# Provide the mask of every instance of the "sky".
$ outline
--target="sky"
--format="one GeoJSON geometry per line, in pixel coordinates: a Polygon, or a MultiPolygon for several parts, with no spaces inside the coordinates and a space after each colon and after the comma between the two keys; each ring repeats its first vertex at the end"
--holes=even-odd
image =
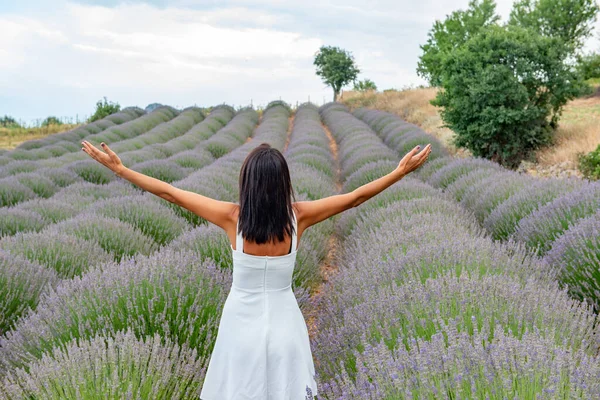
{"type": "MultiPolygon", "coordinates": [[[[82,120],[94,112],[96,102],[104,97],[121,105],[145,107],[152,102],[183,108],[194,105],[207,106],[225,103],[235,106],[265,106],[269,101],[281,99],[293,105],[307,101],[322,104],[332,99],[332,92],[315,73],[314,56],[321,45],[338,46],[352,53],[361,72],[358,79],[372,79],[380,90],[391,88],[401,89],[426,83],[416,75],[417,61],[434,21],[443,19],[454,10],[467,8],[468,0],[347,0],[343,1],[313,0],[290,1],[268,0],[200,1],[194,0],[100,1],[28,0],[16,1],[0,0],[0,115],[9,115],[28,124],[50,115],[82,120]]],[[[513,0],[497,0],[497,12],[507,20],[513,0]]],[[[598,22],[593,36],[586,44],[588,50],[600,50],[598,22]]]]}

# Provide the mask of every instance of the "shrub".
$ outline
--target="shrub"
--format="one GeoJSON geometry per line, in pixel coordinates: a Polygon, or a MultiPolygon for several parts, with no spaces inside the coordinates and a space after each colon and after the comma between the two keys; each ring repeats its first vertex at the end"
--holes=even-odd
{"type": "MultiPolygon", "coordinates": [[[[546,180],[539,179],[508,199],[491,212],[485,219],[483,225],[493,238],[499,240],[504,240],[513,234],[519,223],[523,219],[540,207],[543,206],[556,198],[581,187],[582,181],[576,178],[569,179],[554,179],[546,180]]],[[[474,172],[466,176],[477,173],[478,172],[474,172]]]]}
{"type": "Polygon", "coordinates": [[[177,237],[185,230],[190,227],[186,221],[182,218],[177,216],[173,211],[164,204],[160,204],[149,197],[154,195],[149,193],[144,195],[122,196],[107,199],[96,202],[90,211],[111,218],[116,218],[137,228],[145,235],[152,238],[157,243],[161,245],[167,244],[177,237]]]}
{"type": "Polygon", "coordinates": [[[14,322],[30,308],[35,308],[39,300],[41,293],[58,282],[58,278],[55,272],[52,270],[31,262],[21,257],[10,254],[4,251],[0,250],[0,335],[4,334],[12,328],[14,322]]]}
{"type": "Polygon", "coordinates": [[[34,191],[21,183],[18,179],[12,176],[0,180],[0,207],[5,207],[14,205],[26,200],[32,199],[37,197],[34,191]]]}
{"type": "Polygon", "coordinates": [[[52,125],[63,125],[62,121],[61,120],[54,116],[50,116],[43,120],[43,121],[41,124],[42,127],[46,127],[52,125]]]}
{"type": "Polygon", "coordinates": [[[600,182],[595,182],[582,185],[582,187],[557,198],[543,206],[521,220],[513,236],[516,239],[524,242],[530,247],[536,250],[542,255],[546,252],[551,249],[555,240],[580,219],[593,214],[598,210],[600,203],[600,182]]]}
{"type": "Polygon", "coordinates": [[[0,208],[0,237],[9,235],[13,235],[19,232],[38,231],[44,228],[49,222],[46,220],[39,214],[33,211],[20,209],[13,207],[8,208],[0,208]]]}
{"type": "Polygon", "coordinates": [[[582,153],[578,154],[578,167],[584,176],[585,177],[591,180],[600,180],[600,145],[594,150],[587,154],[582,153]]]}
{"type": "Polygon", "coordinates": [[[365,80],[355,82],[353,90],[358,91],[364,92],[367,91],[377,91],[377,87],[375,83],[372,80],[368,79],[363,79],[365,80]]]}
{"type": "Polygon", "coordinates": [[[106,251],[112,253],[117,261],[127,256],[132,256],[138,253],[143,254],[149,254],[156,250],[156,244],[151,238],[146,236],[138,229],[130,225],[115,218],[109,218],[91,214],[92,213],[82,213],[70,219],[55,224],[48,227],[44,232],[50,235],[61,232],[74,235],[82,239],[93,241],[106,251]]]}
{"type": "Polygon", "coordinates": [[[189,251],[164,250],[148,257],[140,256],[117,263],[101,264],[79,278],[65,281],[57,290],[51,292],[27,318],[21,320],[5,338],[0,338],[0,364],[6,368],[25,367],[32,362],[42,359],[43,355],[74,340],[88,340],[99,334],[110,336],[129,328],[137,338],[158,334],[164,340],[169,339],[180,346],[186,345],[196,350],[199,356],[206,360],[208,352],[212,350],[218,327],[218,319],[231,284],[231,275],[217,268],[209,262],[201,262],[198,256],[189,251]]]}
{"type": "Polygon", "coordinates": [[[201,257],[201,259],[209,259],[222,269],[232,269],[232,258],[231,245],[229,239],[223,230],[219,227],[212,224],[208,224],[197,227],[183,234],[169,244],[169,248],[181,250],[190,250],[201,257]]]}
{"type": "Polygon", "coordinates": [[[85,181],[96,184],[106,184],[116,179],[116,175],[110,169],[94,160],[86,160],[77,161],[69,165],[68,168],[79,175],[85,181]]]}
{"type": "Polygon", "coordinates": [[[59,189],[59,187],[53,183],[50,179],[37,172],[32,172],[30,173],[22,173],[14,175],[14,176],[19,182],[28,187],[38,196],[44,198],[48,198],[55,194],[59,189]]]}
{"type": "Polygon", "coordinates": [[[104,118],[112,114],[116,113],[120,110],[120,106],[118,103],[108,102],[106,97],[104,97],[103,100],[99,100],[96,104],[96,109],[93,115],[88,119],[88,123],[96,121],[104,118]]]}
{"type": "Polygon", "coordinates": [[[78,214],[81,210],[89,205],[89,201],[85,201],[84,205],[72,198],[71,201],[65,202],[53,197],[49,199],[43,199],[37,198],[19,204],[18,209],[23,210],[28,210],[33,211],[42,216],[44,220],[54,223],[70,218],[78,214]]]}
{"type": "Polygon", "coordinates": [[[141,173],[155,178],[170,183],[179,180],[187,176],[187,174],[184,169],[174,162],[169,160],[150,160],[132,165],[130,168],[141,173]]]}
{"type": "Polygon", "coordinates": [[[556,240],[551,249],[546,255],[545,260],[560,271],[559,278],[573,296],[581,300],[586,300],[593,304],[597,312],[600,311],[600,208],[596,213],[580,220],[569,228],[563,235],[556,240]]]}
{"type": "Polygon", "coordinates": [[[115,258],[98,246],[96,242],[83,240],[77,237],[57,232],[50,237],[45,233],[26,233],[20,232],[15,235],[0,240],[0,247],[13,255],[17,255],[56,271],[60,279],[70,279],[85,272],[93,265],[109,261],[115,258]]]}
{"type": "Polygon", "coordinates": [[[488,169],[493,169],[497,171],[502,171],[501,167],[496,163],[480,158],[476,158],[474,159],[457,159],[447,164],[431,175],[427,181],[428,183],[437,188],[445,189],[461,177],[475,170],[488,169]]]}
{"type": "Polygon", "coordinates": [[[53,400],[68,398],[85,398],[89,399],[106,398],[147,398],[176,399],[199,398],[200,390],[206,370],[207,355],[203,354],[199,358],[197,351],[186,346],[181,347],[168,338],[161,337],[158,332],[139,339],[130,330],[107,337],[99,334],[90,339],[82,340],[75,339],[66,343],[63,348],[58,347],[53,349],[40,360],[30,365],[27,370],[19,369],[0,382],[0,395],[7,398],[41,398],[53,400]]]}

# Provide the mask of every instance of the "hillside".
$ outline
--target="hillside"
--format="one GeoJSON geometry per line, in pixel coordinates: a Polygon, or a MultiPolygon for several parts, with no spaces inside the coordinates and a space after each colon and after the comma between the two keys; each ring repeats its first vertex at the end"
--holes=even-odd
{"type": "MultiPolygon", "coordinates": [[[[522,168],[533,175],[554,176],[574,175],[581,176],[577,168],[577,152],[587,153],[595,149],[600,143],[600,92],[597,91],[595,96],[573,100],[565,107],[554,145],[540,150],[536,152],[537,163],[523,163],[522,168]]],[[[371,92],[364,93],[349,91],[343,93],[341,101],[352,109],[362,107],[387,111],[395,114],[409,122],[415,124],[436,137],[447,147],[451,154],[460,157],[470,157],[469,150],[458,149],[451,143],[454,133],[449,129],[443,127],[443,122],[439,113],[439,109],[431,105],[429,101],[436,97],[437,88],[424,88],[399,91],[371,92]]]]}

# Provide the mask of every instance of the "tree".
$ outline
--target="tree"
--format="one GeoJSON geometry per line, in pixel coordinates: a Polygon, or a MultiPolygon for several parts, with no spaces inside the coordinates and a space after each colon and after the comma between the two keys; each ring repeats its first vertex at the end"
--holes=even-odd
{"type": "Polygon", "coordinates": [[[351,53],[338,47],[328,46],[322,46],[315,55],[314,64],[316,67],[316,74],[322,78],[323,82],[332,88],[334,92],[333,102],[335,102],[342,88],[351,82],[355,81],[357,76],[360,72],[356,65],[353,57],[351,53]]]}
{"type": "Polygon", "coordinates": [[[108,102],[106,97],[103,97],[104,101],[101,100],[96,103],[96,108],[95,112],[88,120],[88,122],[93,122],[100,119],[104,118],[119,111],[120,111],[120,106],[118,103],[108,102]]]}
{"type": "Polygon", "coordinates": [[[552,142],[553,132],[563,107],[567,101],[578,94],[582,82],[576,72],[562,61],[560,39],[543,36],[519,27],[508,28],[495,25],[488,27],[446,56],[441,67],[441,80],[443,88],[431,103],[445,108],[440,113],[446,125],[456,133],[455,145],[468,148],[474,155],[487,158],[509,167],[515,167],[535,149],[552,142]]]}
{"type": "Polygon", "coordinates": [[[52,125],[62,125],[62,123],[57,117],[53,116],[49,116],[42,122],[41,126],[44,127],[52,125]]]}
{"type": "Polygon", "coordinates": [[[468,9],[455,11],[446,17],[444,22],[436,20],[433,27],[429,32],[426,44],[420,46],[423,52],[418,61],[417,74],[427,80],[431,86],[441,86],[440,77],[443,60],[446,56],[459,47],[472,37],[478,34],[480,30],[488,26],[496,24],[499,20],[499,16],[495,12],[496,5],[494,0],[470,0],[468,9]]]}
{"type": "Polygon", "coordinates": [[[573,54],[582,47],[586,38],[590,36],[599,8],[595,0],[518,0],[513,6],[509,20],[509,25],[515,25],[530,29],[545,36],[559,38],[565,44],[567,53],[573,54]]]}
{"type": "Polygon", "coordinates": [[[11,128],[16,128],[20,127],[20,125],[14,118],[7,115],[4,115],[6,116],[0,118],[0,127],[11,128]]]}
{"type": "Polygon", "coordinates": [[[369,79],[364,79],[363,81],[359,81],[354,84],[354,90],[363,92],[365,91],[372,90],[376,91],[377,87],[375,83],[369,79]]]}

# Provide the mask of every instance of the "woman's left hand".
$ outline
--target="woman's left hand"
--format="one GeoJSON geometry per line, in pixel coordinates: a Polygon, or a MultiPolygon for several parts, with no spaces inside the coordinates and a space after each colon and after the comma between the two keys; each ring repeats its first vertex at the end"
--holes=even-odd
{"type": "Polygon", "coordinates": [[[106,153],[103,152],[87,141],[83,140],[82,145],[83,145],[82,150],[92,157],[94,159],[104,165],[111,170],[118,176],[124,168],[125,168],[120,159],[103,141],[101,144],[102,148],[104,149],[106,153]]]}

